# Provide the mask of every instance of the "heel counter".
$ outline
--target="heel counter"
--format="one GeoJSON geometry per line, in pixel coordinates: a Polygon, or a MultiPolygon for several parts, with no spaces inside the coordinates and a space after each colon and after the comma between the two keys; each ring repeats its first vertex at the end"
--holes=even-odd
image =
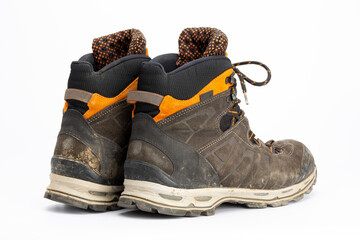
{"type": "Polygon", "coordinates": [[[156,183],[172,187],[179,187],[179,185],[171,178],[172,177],[158,167],[154,165],[144,161],[131,159],[127,159],[124,164],[124,173],[125,179],[144,181],[147,181],[156,183]]]}
{"type": "Polygon", "coordinates": [[[52,160],[52,171],[62,172],[62,174],[71,177],[81,178],[88,178],[93,179],[95,175],[97,175],[96,179],[103,183],[106,182],[110,184],[118,183],[123,181],[123,171],[124,151],[119,145],[95,132],[84,118],[80,112],[69,108],[64,114],[60,132],[59,133],[52,160]],[[77,172],[73,169],[77,169],[78,173],[74,174],[77,172]]]}
{"type": "Polygon", "coordinates": [[[174,172],[174,167],[172,162],[168,157],[167,155],[163,153],[163,152],[153,145],[147,142],[140,140],[134,140],[130,142],[127,154],[127,159],[130,160],[135,160],[143,162],[145,162],[158,168],[165,172],[166,174],[170,175],[174,172]]]}
{"type": "Polygon", "coordinates": [[[71,135],[67,133],[60,133],[58,136],[53,156],[53,158],[58,158],[69,159],[87,164],[89,166],[96,172],[100,174],[99,170],[100,164],[100,159],[94,154],[89,146],[87,146],[78,139],[71,135]]]}
{"type": "MultiPolygon", "coordinates": [[[[142,163],[141,168],[148,168],[157,169],[157,171],[167,175],[171,181],[175,183],[176,187],[194,188],[205,187],[213,187],[220,186],[220,181],[217,174],[209,162],[192,147],[169,136],[163,131],[159,127],[153,119],[149,115],[142,113],[137,113],[133,120],[132,133],[130,141],[130,145],[127,158],[130,163],[132,159],[142,163]]],[[[128,177],[128,171],[124,174],[128,177]]]]}
{"type": "Polygon", "coordinates": [[[149,143],[142,140],[134,140],[130,142],[127,154],[127,160],[125,161],[124,168],[125,178],[133,180],[149,181],[169,186],[177,186],[171,179],[170,175],[171,176],[174,170],[173,162],[160,150],[153,145],[149,143]]]}

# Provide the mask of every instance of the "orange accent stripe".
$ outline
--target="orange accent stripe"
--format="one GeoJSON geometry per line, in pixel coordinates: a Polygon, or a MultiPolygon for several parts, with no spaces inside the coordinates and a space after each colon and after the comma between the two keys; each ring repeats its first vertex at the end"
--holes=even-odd
{"type": "Polygon", "coordinates": [[[227,112],[238,114],[238,112],[234,111],[229,111],[227,112]]]}
{"type": "Polygon", "coordinates": [[[253,132],[249,138],[249,141],[251,139],[254,133],[253,132]]]}
{"type": "Polygon", "coordinates": [[[169,95],[165,96],[159,107],[160,112],[153,119],[157,122],[177,112],[190,106],[200,102],[200,95],[213,90],[213,94],[214,96],[218,94],[227,90],[227,89],[233,85],[230,83],[226,83],[225,79],[231,75],[233,71],[232,68],[225,71],[214,79],[200,91],[196,95],[189,99],[185,100],[180,100],[176,99],[169,95]]]}
{"type": "Polygon", "coordinates": [[[134,118],[136,108],[136,104],[135,103],[132,111],[132,118],[134,118]]]}
{"type": "Polygon", "coordinates": [[[63,114],[64,113],[67,111],[68,107],[68,103],[66,100],[65,103],[63,110],[63,114]]]}
{"type": "Polygon", "coordinates": [[[105,108],[110,105],[113,104],[118,101],[122,100],[126,98],[129,91],[136,90],[137,88],[138,82],[138,78],[137,78],[120,93],[116,96],[112,98],[108,98],[100,95],[101,94],[95,93],[93,94],[90,100],[87,105],[88,105],[89,109],[86,111],[84,115],[83,115],[85,119],[87,119],[105,108]]]}

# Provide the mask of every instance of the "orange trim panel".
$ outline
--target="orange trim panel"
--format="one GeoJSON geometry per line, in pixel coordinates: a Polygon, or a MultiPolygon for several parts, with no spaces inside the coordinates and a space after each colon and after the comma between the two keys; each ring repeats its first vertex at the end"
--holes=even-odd
{"type": "Polygon", "coordinates": [[[177,112],[190,106],[200,102],[200,95],[201,95],[212,90],[214,96],[218,94],[227,90],[233,85],[230,83],[226,83],[225,79],[231,75],[233,71],[232,68],[225,71],[214,79],[199,92],[191,98],[186,100],[180,100],[176,99],[169,95],[165,96],[159,107],[160,112],[153,119],[157,122],[164,119],[169,116],[177,112]]]}
{"type": "Polygon", "coordinates": [[[138,78],[137,78],[120,93],[116,96],[112,98],[108,98],[100,95],[101,94],[95,93],[93,94],[90,100],[87,105],[88,105],[89,109],[83,115],[85,119],[87,119],[105,108],[110,105],[113,104],[118,101],[122,100],[126,98],[129,91],[136,90],[137,88],[138,82],[138,78]]]}
{"type": "MultiPolygon", "coordinates": [[[[105,108],[117,102],[126,98],[129,91],[137,90],[138,82],[138,78],[137,78],[120,93],[116,96],[112,98],[108,98],[100,95],[101,94],[95,93],[93,94],[87,105],[89,109],[83,115],[85,119],[87,119],[105,108]]],[[[66,112],[68,108],[68,104],[66,100],[63,111],[64,114],[66,112]]]]}

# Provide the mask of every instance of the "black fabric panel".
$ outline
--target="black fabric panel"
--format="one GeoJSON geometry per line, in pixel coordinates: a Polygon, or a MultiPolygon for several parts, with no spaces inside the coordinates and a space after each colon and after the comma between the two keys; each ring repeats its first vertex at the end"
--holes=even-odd
{"type": "Polygon", "coordinates": [[[232,122],[234,117],[229,115],[230,114],[227,114],[223,116],[220,121],[220,129],[224,132],[231,127],[232,122]]]}
{"type": "Polygon", "coordinates": [[[176,63],[176,62],[178,58],[178,54],[166,54],[158,56],[153,59],[152,58],[152,62],[156,62],[161,64],[164,69],[165,72],[168,73],[175,70],[177,68],[176,63]]]}
{"type": "Polygon", "coordinates": [[[94,53],[90,53],[88,54],[87,54],[83,56],[78,60],[80,61],[87,62],[91,63],[91,64],[93,67],[94,71],[98,71],[98,68],[97,68],[93,54],[94,53]]]}
{"type": "Polygon", "coordinates": [[[68,109],[73,109],[78,110],[81,114],[85,114],[85,112],[89,109],[86,103],[76,100],[70,99],[71,100],[67,100],[68,104],[68,109]]]}
{"type": "MultiPolygon", "coordinates": [[[[162,95],[170,95],[176,99],[185,100],[191,98],[215,78],[226,70],[232,68],[231,62],[227,57],[221,56],[215,56],[207,57],[195,60],[180,67],[171,72],[165,73],[164,58],[171,62],[166,63],[166,68],[172,68],[168,66],[174,65],[176,61],[174,54],[168,54],[156,58],[148,62],[143,64],[139,78],[139,82],[138,89],[140,90],[152,92],[162,95]]],[[[135,113],[141,112],[145,112],[154,117],[158,112],[158,107],[144,103],[137,103],[135,113]]]]}
{"type": "MultiPolygon", "coordinates": [[[[76,61],[71,64],[71,71],[68,83],[68,88],[82,89],[83,90],[94,93],[98,93],[103,96],[108,97],[114,97],[122,91],[139,75],[141,66],[144,61],[150,61],[149,57],[145,55],[131,55],[119,59],[109,64],[98,71],[94,71],[93,65],[91,62],[81,61],[76,61]]],[[[89,55],[85,58],[88,59],[89,55]]]]}
{"type": "Polygon", "coordinates": [[[154,117],[161,112],[160,111],[158,107],[151,104],[139,102],[136,103],[135,112],[133,113],[139,113],[143,112],[148,114],[153,117],[154,117]]]}
{"type": "Polygon", "coordinates": [[[161,64],[155,61],[151,61],[143,64],[143,67],[140,74],[139,90],[149,91],[163,95],[170,95],[178,99],[185,100],[191,98],[212,80],[226,70],[232,67],[230,60],[225,57],[215,56],[217,57],[212,57],[202,58],[191,62],[169,73],[165,73],[161,64]]]}
{"type": "Polygon", "coordinates": [[[220,122],[220,129],[224,132],[232,126],[234,120],[234,125],[239,119],[242,111],[237,103],[232,107],[231,112],[226,113],[221,119],[220,122]],[[237,112],[238,113],[231,113],[233,112],[237,112]]]}

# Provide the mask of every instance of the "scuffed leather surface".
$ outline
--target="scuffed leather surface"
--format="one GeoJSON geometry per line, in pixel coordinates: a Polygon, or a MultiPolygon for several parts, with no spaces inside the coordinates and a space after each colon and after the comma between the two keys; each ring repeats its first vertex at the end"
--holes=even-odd
{"type": "Polygon", "coordinates": [[[293,140],[287,140],[277,141],[273,143],[273,147],[279,149],[281,153],[274,153],[261,141],[257,144],[253,144],[249,139],[249,135],[250,127],[247,118],[240,120],[232,127],[223,133],[220,129],[220,118],[230,109],[231,103],[226,102],[226,98],[230,94],[225,92],[205,101],[183,110],[159,122],[159,126],[170,136],[189,145],[195,149],[209,161],[216,171],[223,187],[236,187],[258,189],[276,189],[286,187],[299,182],[309,175],[314,170],[314,160],[309,150],[300,142],[293,140]]]}
{"type": "Polygon", "coordinates": [[[223,133],[219,127],[220,118],[225,115],[232,105],[227,99],[230,94],[230,89],[224,92],[176,113],[169,117],[163,120],[158,122],[159,125],[164,132],[178,140],[190,145],[196,149],[198,149],[210,141],[220,137],[223,133]]]}
{"type": "Polygon", "coordinates": [[[100,164],[100,160],[93,152],[90,147],[81,142],[78,137],[73,136],[69,133],[62,133],[58,135],[56,146],[54,152],[54,156],[60,156],[65,157],[68,159],[80,161],[89,166],[93,169],[99,174],[100,164]]]}
{"type": "MultiPolygon", "coordinates": [[[[100,116],[95,120],[92,123],[98,131],[98,132],[93,129],[85,118],[77,111],[69,108],[64,114],[57,144],[55,149],[54,156],[56,158],[73,160],[84,164],[88,166],[101,177],[107,180],[113,180],[116,182],[123,182],[123,165],[127,148],[127,142],[121,138],[115,137],[115,134],[109,134],[108,130],[109,128],[113,129],[113,132],[120,134],[124,131],[129,131],[129,129],[124,127],[120,129],[111,122],[119,115],[118,111],[119,109],[115,106],[105,113],[104,112],[106,109],[98,113],[100,116]],[[95,123],[103,121],[103,125],[102,128],[97,128],[95,123]],[[104,136],[98,133],[104,134],[104,136]]],[[[130,136],[125,134],[121,137],[128,137],[130,136]]]]}
{"type": "Polygon", "coordinates": [[[256,189],[276,189],[286,187],[297,183],[310,174],[313,169],[313,164],[306,167],[303,175],[303,159],[306,149],[302,143],[294,140],[286,140],[275,142],[273,146],[283,150],[278,154],[271,152],[269,148],[260,140],[258,144],[254,144],[248,139],[250,129],[247,118],[244,118],[227,131],[218,139],[201,148],[200,151],[216,169],[219,175],[221,182],[224,187],[236,187],[256,189]]]}
{"type": "MultiPolygon", "coordinates": [[[[175,139],[164,132],[157,124],[150,115],[143,113],[137,113],[133,119],[132,132],[130,142],[131,145],[133,141],[142,141],[151,145],[167,157],[173,163],[173,172],[169,175],[169,179],[177,184],[177,187],[184,188],[215,187],[219,187],[220,185],[219,179],[215,171],[208,161],[205,158],[189,145],[175,139]]],[[[152,173],[138,170],[140,171],[127,172],[126,177],[130,179],[141,180],[151,179],[155,182],[156,177],[145,175],[152,173]]],[[[127,158],[127,161],[131,162],[132,160],[141,161],[147,164],[147,162],[142,159],[133,159],[127,158]]],[[[159,172],[165,172],[159,168],[159,172]]],[[[157,182],[161,184],[163,182],[157,182]]]]}
{"type": "Polygon", "coordinates": [[[134,107],[132,104],[128,104],[125,99],[123,100],[111,105],[98,113],[87,119],[88,122],[92,129],[93,129],[99,134],[113,141],[119,145],[123,150],[123,154],[125,158],[126,153],[126,149],[130,138],[131,130],[131,117],[132,111],[134,107]]]}
{"type": "Polygon", "coordinates": [[[138,140],[133,140],[129,145],[128,151],[127,154],[127,159],[131,159],[134,160],[138,159],[141,161],[146,162],[152,165],[157,167],[162,170],[169,175],[171,175],[172,174],[174,169],[173,164],[169,158],[162,152],[159,149],[152,145],[144,141],[138,140]]]}

